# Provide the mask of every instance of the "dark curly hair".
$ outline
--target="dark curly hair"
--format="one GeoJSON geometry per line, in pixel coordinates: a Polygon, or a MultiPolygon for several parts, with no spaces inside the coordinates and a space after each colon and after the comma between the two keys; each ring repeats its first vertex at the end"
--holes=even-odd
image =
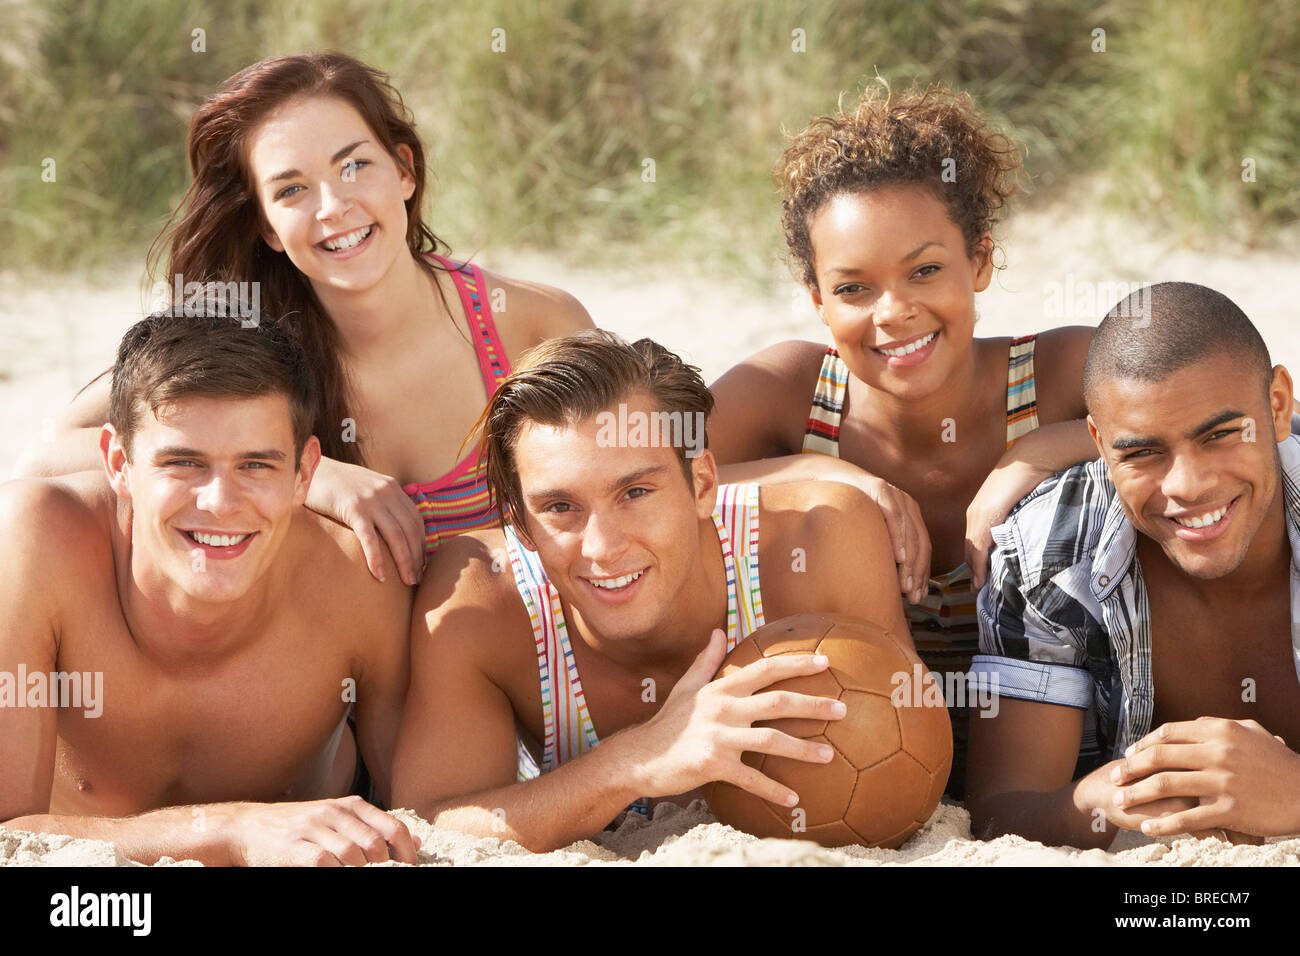
{"type": "Polygon", "coordinates": [[[817,117],[789,143],[774,172],[782,195],[782,224],[792,262],[807,286],[817,288],[809,226],[810,218],[834,196],[902,184],[925,184],[945,205],[951,219],[962,231],[969,255],[975,255],[982,236],[990,231],[1006,202],[1021,186],[1022,156],[1020,147],[1004,135],[993,131],[968,94],[937,85],[925,90],[913,88],[896,97],[884,83],[867,88],[851,112],[817,117]],[[943,181],[946,159],[955,171],[955,182],[943,181]]]}

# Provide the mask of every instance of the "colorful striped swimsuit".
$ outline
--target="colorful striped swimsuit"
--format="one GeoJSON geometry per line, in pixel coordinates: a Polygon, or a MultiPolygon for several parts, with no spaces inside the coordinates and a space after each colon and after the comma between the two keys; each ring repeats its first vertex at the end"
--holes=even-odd
{"type": "MultiPolygon", "coordinates": [[[[475,530],[499,526],[498,515],[491,507],[486,475],[478,468],[479,450],[478,445],[449,472],[433,482],[405,484],[403,491],[413,499],[424,521],[426,556],[431,555],[444,538],[475,530]]],[[[483,273],[479,267],[430,254],[431,258],[447,267],[460,296],[478,359],[486,393],[489,398],[511,370],[509,359],[497,333],[490,306],[486,299],[483,273]]]]}
{"type": "MultiPolygon", "coordinates": [[[[535,639],[542,703],[543,731],[541,766],[520,740],[519,745],[519,780],[533,779],[594,748],[599,743],[584,696],[564,618],[560,596],[547,577],[536,552],[522,548],[511,526],[503,528],[517,589],[529,613],[535,639]]],[[[712,516],[717,532],[726,571],[727,595],[727,651],[764,623],[758,564],[759,488],[756,484],[720,485],[717,505],[712,516]]],[[[631,808],[644,813],[647,805],[643,799],[631,808]]]]}
{"type": "MultiPolygon", "coordinates": [[[[947,673],[969,674],[972,657],[978,652],[979,630],[976,609],[976,595],[970,591],[971,570],[964,562],[955,569],[930,578],[927,596],[917,605],[904,601],[905,613],[917,652],[929,669],[941,675],[947,673]]],[[[840,423],[850,372],[836,350],[829,348],[823,361],[802,450],[839,457],[840,423]]],[[[1009,351],[1006,409],[1006,448],[1038,426],[1033,359],[1036,335],[1013,339],[1009,351]]],[[[960,796],[964,785],[968,711],[953,707],[954,755],[948,793],[960,796]]]]}

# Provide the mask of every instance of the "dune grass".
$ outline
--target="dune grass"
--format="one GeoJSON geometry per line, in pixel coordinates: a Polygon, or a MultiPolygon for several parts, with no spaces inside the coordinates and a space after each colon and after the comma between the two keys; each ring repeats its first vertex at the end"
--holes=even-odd
{"type": "Polygon", "coordinates": [[[431,223],[458,253],[523,246],[608,264],[687,259],[743,277],[765,276],[782,251],[771,169],[789,132],[882,76],[895,87],[940,80],[969,90],[1002,127],[1025,143],[1040,196],[1067,192],[1079,174],[1101,176],[1111,199],[1191,239],[1212,234],[1262,241],[1300,216],[1300,174],[1293,155],[1300,136],[1300,10],[1287,0],[1121,0],[1086,9],[1065,0],[880,0],[839,3],[768,0],[483,0],[468,5],[391,0],[181,0],[0,0],[0,226],[7,236],[5,266],[78,269],[146,248],[188,183],[183,144],[190,111],[222,79],[261,57],[325,48],[344,50],[390,73],[416,116],[432,159],[431,223]],[[1255,183],[1241,181],[1246,159],[1253,159],[1255,183]],[[1095,52],[1095,29],[1105,30],[1106,52],[1095,52]],[[204,30],[205,51],[194,51],[196,29],[204,30]],[[41,180],[51,158],[56,181],[41,180]]]}

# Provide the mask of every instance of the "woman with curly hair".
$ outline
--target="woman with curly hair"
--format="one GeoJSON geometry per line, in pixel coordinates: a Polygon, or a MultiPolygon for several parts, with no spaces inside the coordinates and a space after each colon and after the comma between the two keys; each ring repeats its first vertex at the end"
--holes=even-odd
{"type": "MultiPolygon", "coordinates": [[[[881,507],[891,531],[912,639],[929,669],[963,681],[979,645],[974,598],[985,571],[989,529],[1051,472],[1096,455],[1085,424],[1081,377],[1092,328],[1067,327],[1014,339],[975,337],[975,295],[987,288],[994,269],[992,228],[1016,188],[1022,160],[1014,143],[992,130],[967,94],[938,88],[897,95],[872,87],[850,112],[816,118],[792,140],[777,167],[788,250],[834,345],[793,340],[770,347],[735,366],[712,386],[718,404],[710,429],[711,446],[720,464],[810,451],[846,459],[866,470],[862,485],[881,507]],[[943,572],[930,576],[930,558],[943,572]]],[[[949,791],[959,794],[964,777],[965,707],[953,707],[955,752],[949,791]]]]}

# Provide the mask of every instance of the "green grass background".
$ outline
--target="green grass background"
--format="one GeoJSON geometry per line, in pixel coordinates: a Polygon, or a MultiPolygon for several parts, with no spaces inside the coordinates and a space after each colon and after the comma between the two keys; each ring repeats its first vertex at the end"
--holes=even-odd
{"type": "Polygon", "coordinates": [[[41,0],[0,0],[0,223],[6,269],[75,270],[142,254],[187,186],[184,140],[190,112],[221,80],[261,57],[319,49],[341,49],[391,74],[415,115],[437,176],[429,198],[431,226],[461,254],[488,248],[540,248],[567,259],[631,265],[683,258],[749,278],[768,273],[782,247],[771,170],[789,132],[882,75],[895,87],[940,80],[967,89],[1000,126],[1025,143],[1038,198],[1070,198],[1083,182],[1103,183],[1101,197],[1194,243],[1209,237],[1266,244],[1300,216],[1300,6],[1292,0],[1123,0],[1100,4],[1042,0],[870,0],[856,3],[717,0],[481,0],[459,3],[400,0],[41,0]],[[57,182],[41,182],[41,162],[56,160],[57,182]],[[505,29],[506,53],[491,51],[492,29],[505,29]],[[655,159],[656,182],[641,182],[643,159],[655,159]],[[206,52],[191,51],[193,29],[206,30],[206,52]],[[1256,183],[1242,183],[1242,160],[1254,159],[1256,183]],[[794,29],[804,30],[806,52],[792,52],[794,29]],[[1106,53],[1092,51],[1097,28],[1105,31],[1106,53]]]}

